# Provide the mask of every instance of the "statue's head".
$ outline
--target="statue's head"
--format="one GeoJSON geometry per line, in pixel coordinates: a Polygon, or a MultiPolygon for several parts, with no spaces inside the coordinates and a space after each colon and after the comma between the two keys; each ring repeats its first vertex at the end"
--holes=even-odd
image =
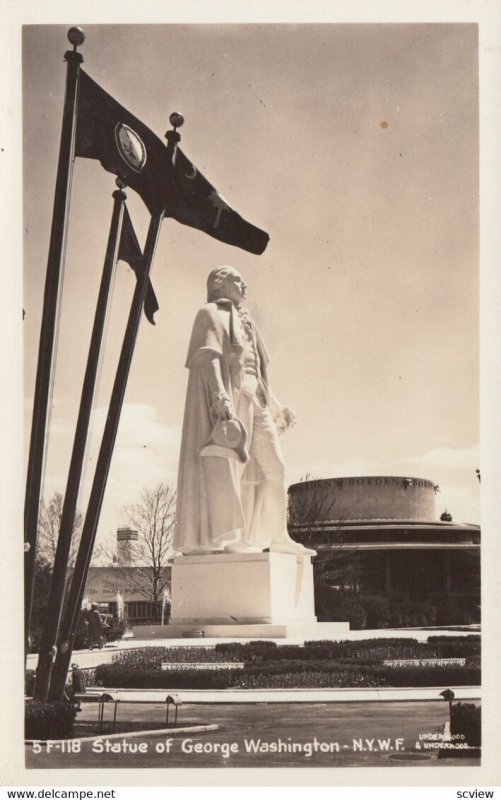
{"type": "Polygon", "coordinates": [[[207,298],[209,303],[221,298],[229,298],[237,307],[245,297],[247,287],[241,275],[234,267],[228,266],[220,266],[211,271],[208,277],[207,284],[207,298]]]}

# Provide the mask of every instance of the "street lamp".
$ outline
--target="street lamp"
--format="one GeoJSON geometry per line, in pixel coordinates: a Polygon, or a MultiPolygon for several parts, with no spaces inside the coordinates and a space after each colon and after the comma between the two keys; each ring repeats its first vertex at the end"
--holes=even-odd
{"type": "Polygon", "coordinates": [[[443,699],[449,703],[449,707],[450,725],[452,731],[452,701],[455,696],[454,692],[450,689],[446,689],[439,694],[443,699]]]}

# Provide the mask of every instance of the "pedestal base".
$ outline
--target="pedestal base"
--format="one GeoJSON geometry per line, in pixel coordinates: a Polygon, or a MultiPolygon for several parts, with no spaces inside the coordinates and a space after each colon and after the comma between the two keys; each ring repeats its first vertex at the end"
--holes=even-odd
{"type": "Polygon", "coordinates": [[[190,627],[213,626],[309,625],[317,623],[314,611],[313,574],[311,558],[279,553],[260,553],[254,554],[217,554],[197,556],[182,556],[174,558],[171,579],[171,620],[169,627],[186,626],[190,627]]]}
{"type": "MultiPolygon", "coordinates": [[[[202,644],[207,640],[240,639],[238,640],[259,639],[273,640],[284,639],[296,643],[319,640],[336,640],[349,638],[350,631],[349,624],[344,622],[326,622],[307,624],[258,624],[242,625],[178,624],[138,626],[133,628],[135,640],[159,641],[164,640],[182,640],[188,645],[202,644]]],[[[214,643],[207,641],[209,645],[214,643]]]]}

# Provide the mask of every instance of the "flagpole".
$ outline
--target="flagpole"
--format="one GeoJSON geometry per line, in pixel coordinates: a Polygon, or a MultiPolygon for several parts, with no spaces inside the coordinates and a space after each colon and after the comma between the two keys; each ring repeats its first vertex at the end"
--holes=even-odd
{"type": "MultiPolygon", "coordinates": [[[[34,699],[46,702],[48,696],[53,658],[53,648],[56,644],[63,606],[64,593],[79,492],[98,368],[113,273],[117,259],[126,195],[119,189],[113,193],[114,203],[106,252],[96,308],[73,445],[61,518],[56,551],[48,599],[45,622],[40,646],[34,693],[34,699]]],[[[117,184],[123,188],[123,183],[117,178],[117,184]]]]}
{"type": "Polygon", "coordinates": [[[83,57],[76,48],[84,42],[85,36],[81,28],[71,28],[67,35],[74,51],[67,51],[64,57],[67,63],[66,85],[52,221],[46,277],[35,389],[26,488],[24,516],[25,556],[24,588],[25,606],[25,632],[26,652],[28,648],[34,580],[38,522],[50,388],[52,378],[56,320],[59,303],[60,274],[64,263],[68,215],[73,167],[74,141],[78,78],[80,65],[83,61],[83,57]]]}
{"type": "Polygon", "coordinates": [[[144,271],[137,281],[132,301],[109,406],[107,418],[101,444],[78,553],[67,602],[65,616],[60,638],[61,645],[57,654],[57,661],[50,689],[50,700],[62,699],[67,672],[71,657],[79,613],[93,549],[122,408],[126,387],[148,284],[149,275],[164,214],[164,210],[154,214],[151,218],[144,251],[144,271]]]}

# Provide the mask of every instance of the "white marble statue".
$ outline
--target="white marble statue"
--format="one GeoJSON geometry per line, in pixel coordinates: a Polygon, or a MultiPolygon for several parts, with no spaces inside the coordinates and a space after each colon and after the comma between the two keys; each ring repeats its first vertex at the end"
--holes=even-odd
{"type": "Polygon", "coordinates": [[[291,410],[278,402],[269,387],[267,373],[269,357],[256,325],[242,305],[247,287],[238,271],[227,265],[211,271],[208,280],[208,302],[199,311],[194,323],[186,364],[189,374],[179,467],[176,525],[173,549],[186,555],[220,552],[253,553],[265,550],[302,555],[314,555],[315,551],[307,549],[289,537],[286,525],[286,490],[284,480],[284,466],[278,435],[292,425],[295,419],[291,410]]]}

